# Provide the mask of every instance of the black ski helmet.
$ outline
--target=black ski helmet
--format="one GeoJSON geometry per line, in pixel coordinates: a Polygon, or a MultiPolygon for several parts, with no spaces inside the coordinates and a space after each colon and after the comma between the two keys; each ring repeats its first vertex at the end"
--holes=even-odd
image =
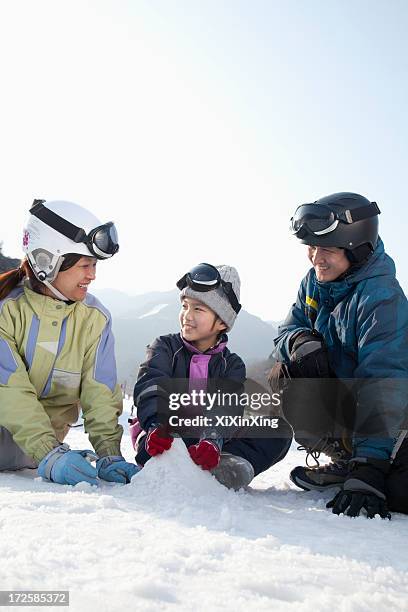
{"type": "Polygon", "coordinates": [[[359,194],[348,192],[340,192],[323,197],[310,204],[303,204],[297,208],[291,220],[291,231],[303,244],[317,246],[338,247],[346,250],[350,260],[356,263],[365,260],[375,249],[378,239],[378,216],[380,212],[378,205],[359,194]]]}

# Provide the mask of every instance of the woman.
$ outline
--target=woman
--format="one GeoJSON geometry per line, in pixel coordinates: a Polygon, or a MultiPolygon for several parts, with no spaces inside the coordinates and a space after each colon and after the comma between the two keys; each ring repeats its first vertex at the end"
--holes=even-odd
{"type": "Polygon", "coordinates": [[[98,485],[98,478],[114,482],[128,483],[139,467],[125,461],[120,452],[120,443],[123,431],[117,420],[122,410],[122,398],[117,382],[113,340],[110,315],[97,299],[87,293],[89,285],[94,279],[97,260],[111,258],[119,249],[114,223],[102,224],[92,213],[72,202],[35,200],[23,237],[23,246],[26,256],[19,268],[0,275],[0,470],[14,470],[38,467],[39,476],[57,483],[74,485],[82,481],[98,485]],[[85,429],[96,452],[72,450],[63,441],[71,426],[78,418],[81,406],[84,418],[85,429]]]}

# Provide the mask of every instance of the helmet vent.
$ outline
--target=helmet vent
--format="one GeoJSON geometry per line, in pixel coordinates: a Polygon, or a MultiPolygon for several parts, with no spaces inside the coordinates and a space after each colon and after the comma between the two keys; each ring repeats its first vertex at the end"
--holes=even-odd
{"type": "Polygon", "coordinates": [[[42,250],[38,250],[33,252],[33,254],[36,264],[39,268],[43,270],[50,266],[52,261],[52,254],[46,251],[42,250]]]}

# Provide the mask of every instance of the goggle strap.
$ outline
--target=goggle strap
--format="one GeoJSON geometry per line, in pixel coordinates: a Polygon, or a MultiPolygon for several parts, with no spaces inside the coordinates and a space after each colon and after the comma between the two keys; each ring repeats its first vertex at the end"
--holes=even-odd
{"type": "Polygon", "coordinates": [[[225,281],[221,280],[225,292],[232,307],[234,311],[238,314],[242,307],[238,300],[234,291],[232,287],[232,283],[230,282],[225,281]]]}
{"type": "MultiPolygon", "coordinates": [[[[242,307],[239,303],[235,293],[232,288],[232,283],[221,280],[222,285],[225,293],[234,311],[238,314],[242,307]]],[[[176,284],[177,288],[181,291],[187,286],[190,286],[187,281],[188,273],[186,273],[176,284]]],[[[215,288],[208,285],[203,287],[203,291],[205,292],[214,290],[215,288]]]]}
{"type": "Polygon", "coordinates": [[[187,274],[185,274],[176,284],[177,288],[181,291],[187,286],[187,274]]]}
{"type": "Polygon", "coordinates": [[[376,202],[371,202],[370,205],[363,206],[355,209],[351,211],[347,209],[344,213],[348,223],[351,223],[365,219],[381,214],[381,212],[376,202]]]}
{"type": "Polygon", "coordinates": [[[43,204],[44,200],[34,200],[34,203],[29,212],[49,226],[73,241],[76,243],[85,242],[87,237],[86,233],[83,229],[76,226],[49,209],[43,204]]]}

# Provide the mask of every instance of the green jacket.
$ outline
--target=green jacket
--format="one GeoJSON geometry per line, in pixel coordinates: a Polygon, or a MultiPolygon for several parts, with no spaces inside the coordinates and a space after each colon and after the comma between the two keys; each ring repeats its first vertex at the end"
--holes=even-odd
{"type": "Polygon", "coordinates": [[[70,304],[33,292],[27,284],[18,286],[4,299],[0,301],[0,425],[6,427],[11,433],[15,442],[31,457],[38,462],[50,451],[62,442],[70,427],[77,419],[81,407],[83,412],[85,429],[98,456],[120,455],[120,445],[123,429],[118,423],[118,418],[122,411],[122,397],[117,381],[113,339],[110,314],[94,296],[88,294],[84,301],[70,304]]]}

